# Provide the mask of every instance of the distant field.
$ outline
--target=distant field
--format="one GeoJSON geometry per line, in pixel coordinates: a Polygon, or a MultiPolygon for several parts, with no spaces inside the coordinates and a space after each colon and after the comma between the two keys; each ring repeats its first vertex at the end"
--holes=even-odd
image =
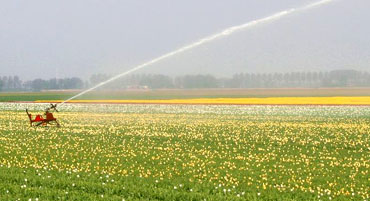
{"type": "MultiPolygon", "coordinates": [[[[342,96],[347,97],[366,96],[370,96],[370,88],[332,88],[328,89],[324,88],[322,89],[207,89],[185,90],[172,89],[162,90],[138,90],[116,91],[94,91],[78,98],[81,100],[150,100],[183,99],[212,98],[239,98],[282,97],[327,97],[342,96]]],[[[17,101],[55,100],[64,100],[69,98],[78,93],[78,91],[49,91],[47,92],[38,92],[16,93],[0,93],[0,102],[17,101]]]]}
{"type": "MultiPolygon", "coordinates": [[[[179,99],[157,100],[71,100],[66,103],[74,103],[115,104],[188,104],[211,105],[365,105],[370,106],[370,96],[366,96],[364,97],[277,97],[255,98],[209,98],[187,99],[179,99]]],[[[47,100],[39,100],[33,102],[38,103],[48,103],[52,102],[59,103],[63,102],[63,100],[57,100],[53,101],[47,100]]]]}

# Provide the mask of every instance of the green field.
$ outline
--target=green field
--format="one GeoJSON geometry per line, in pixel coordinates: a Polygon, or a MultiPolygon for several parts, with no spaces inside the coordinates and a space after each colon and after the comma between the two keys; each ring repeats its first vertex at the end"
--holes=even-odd
{"type": "MultiPolygon", "coordinates": [[[[370,96],[370,88],[328,88],[306,89],[297,89],[291,88],[293,89],[198,89],[190,90],[174,89],[152,90],[131,90],[109,91],[97,91],[91,92],[80,97],[77,99],[88,100],[97,100],[106,99],[111,100],[134,99],[138,100],[143,99],[145,100],[150,99],[180,99],[203,98],[237,98],[260,97],[316,97],[349,96],[370,96]]],[[[77,94],[80,91],[46,91],[44,92],[4,92],[0,93],[0,102],[17,101],[55,100],[65,100],[77,94]]]]}
{"type": "Polygon", "coordinates": [[[62,112],[54,114],[61,121],[62,127],[30,128],[23,109],[28,108],[33,112],[43,110],[46,104],[22,104],[0,103],[0,200],[180,200],[370,200],[370,107],[240,106],[148,105],[87,105],[69,104],[59,108],[62,112]]]}

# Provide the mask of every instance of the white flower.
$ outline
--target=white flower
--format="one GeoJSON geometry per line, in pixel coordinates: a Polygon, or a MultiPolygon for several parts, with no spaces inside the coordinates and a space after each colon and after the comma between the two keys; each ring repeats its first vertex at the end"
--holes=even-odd
{"type": "Polygon", "coordinates": [[[262,194],[259,192],[256,194],[259,196],[262,194]]]}

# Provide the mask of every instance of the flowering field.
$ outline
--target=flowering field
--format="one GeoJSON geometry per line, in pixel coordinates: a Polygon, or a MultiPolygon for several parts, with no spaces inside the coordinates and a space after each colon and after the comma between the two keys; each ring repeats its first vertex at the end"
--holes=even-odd
{"type": "MultiPolygon", "coordinates": [[[[124,100],[120,99],[110,100],[70,100],[69,103],[113,103],[126,104],[130,103],[141,104],[202,104],[200,105],[209,104],[214,104],[218,105],[222,104],[243,105],[363,105],[370,106],[370,97],[366,96],[360,97],[276,97],[254,98],[207,98],[185,99],[170,99],[148,100],[124,100]]],[[[34,102],[43,103],[49,103],[51,100],[38,100],[34,102]]],[[[55,100],[52,102],[63,102],[63,100],[55,100]]]]}
{"type": "Polygon", "coordinates": [[[61,112],[55,114],[63,127],[30,128],[24,109],[28,108],[34,113],[42,110],[48,105],[42,104],[8,103],[0,103],[0,200],[150,200],[288,200],[370,200],[370,107],[334,106],[262,106],[200,105],[101,105],[66,104],[59,108],[61,112]]]}

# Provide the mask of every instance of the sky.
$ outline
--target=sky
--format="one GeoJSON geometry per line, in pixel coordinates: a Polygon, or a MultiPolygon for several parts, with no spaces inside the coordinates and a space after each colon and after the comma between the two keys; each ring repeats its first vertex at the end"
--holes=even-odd
{"type": "MultiPolygon", "coordinates": [[[[11,75],[18,75],[24,80],[39,78],[59,78],[76,76],[85,79],[96,73],[115,75],[126,71],[140,64],[230,27],[256,20],[287,9],[299,7],[315,2],[315,0],[201,0],[190,0],[184,1],[174,0],[138,1],[120,0],[65,0],[61,1],[39,0],[26,1],[18,0],[0,0],[0,76],[11,75]]],[[[370,71],[370,7],[370,0],[334,0],[334,2],[314,9],[296,13],[273,22],[266,23],[244,30],[175,56],[139,71],[135,73],[155,73],[172,75],[189,74],[212,74],[222,78],[238,73],[288,72],[295,71],[327,71],[339,69],[350,69],[370,71]]]]}

